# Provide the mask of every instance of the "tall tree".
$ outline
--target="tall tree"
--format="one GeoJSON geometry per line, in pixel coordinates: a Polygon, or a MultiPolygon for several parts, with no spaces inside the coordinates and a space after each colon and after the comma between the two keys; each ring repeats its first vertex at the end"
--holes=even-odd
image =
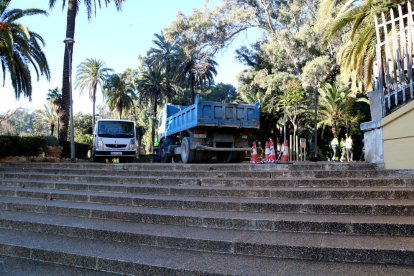
{"type": "Polygon", "coordinates": [[[105,67],[105,63],[100,59],[90,58],[92,59],[87,59],[78,66],[77,74],[76,79],[76,87],[79,87],[81,89],[81,93],[85,90],[89,92],[89,97],[92,101],[93,105],[92,112],[92,129],[95,125],[95,113],[96,93],[98,88],[102,88],[109,73],[114,70],[105,67]]]}
{"type": "Polygon", "coordinates": [[[56,115],[57,119],[57,136],[59,140],[59,133],[60,121],[62,114],[63,111],[62,106],[62,93],[61,89],[56,87],[57,88],[51,89],[50,88],[47,94],[47,99],[51,106],[55,115],[56,115]]]}
{"type": "Polygon", "coordinates": [[[36,121],[40,123],[45,123],[47,126],[51,136],[54,136],[55,124],[56,119],[57,119],[51,107],[45,104],[43,109],[36,110],[35,113],[37,113],[40,117],[35,120],[36,121]]]}
{"type": "Polygon", "coordinates": [[[239,94],[237,93],[236,88],[232,85],[230,84],[218,83],[219,84],[212,86],[208,94],[203,96],[203,100],[222,102],[230,103],[234,102],[237,98],[239,94]]]}
{"type": "Polygon", "coordinates": [[[155,45],[155,47],[151,47],[147,54],[147,62],[152,65],[158,66],[164,70],[165,78],[166,91],[165,92],[168,98],[169,102],[176,93],[178,89],[175,84],[176,78],[176,72],[177,70],[176,65],[178,62],[178,55],[179,49],[175,41],[171,42],[166,40],[163,32],[160,34],[155,34],[156,39],[152,41],[155,45]]]}
{"type": "Polygon", "coordinates": [[[313,112],[309,110],[309,106],[312,106],[308,99],[304,97],[304,92],[302,85],[300,81],[296,79],[292,79],[287,81],[283,86],[283,90],[285,90],[285,92],[278,104],[279,110],[285,114],[288,121],[292,124],[293,128],[293,137],[296,137],[300,122],[303,121],[308,120],[311,116],[313,112]]]}
{"type": "MultiPolygon", "coordinates": [[[[66,43],[64,53],[63,73],[62,86],[62,105],[64,110],[62,118],[62,123],[60,133],[60,140],[67,140],[68,135],[69,117],[70,102],[69,87],[69,78],[70,74],[69,69],[69,60],[72,60],[73,52],[73,43],[66,43]]],[[[81,0],[62,0],[62,9],[64,9],[67,2],[67,14],[66,37],[73,40],[75,36],[75,29],[76,17],[81,0]]],[[[117,10],[121,10],[122,3],[126,0],[83,0],[84,4],[86,8],[87,12],[88,19],[91,19],[93,13],[96,15],[97,8],[101,8],[101,4],[104,3],[106,7],[109,3],[114,3],[117,10]]],[[[57,0],[49,0],[49,5],[51,9],[55,6],[57,0]]]]}
{"type": "Polygon", "coordinates": [[[217,62],[207,55],[194,49],[188,52],[182,51],[180,53],[179,60],[178,73],[179,79],[183,82],[187,84],[190,89],[191,93],[191,100],[193,104],[195,100],[196,89],[198,88],[203,89],[210,86],[214,83],[214,77],[217,73],[216,66],[217,66],[217,62]]]}
{"type": "Polygon", "coordinates": [[[2,0],[0,3],[0,61],[1,67],[0,71],[2,75],[4,85],[7,72],[9,73],[12,85],[17,99],[22,95],[29,98],[31,101],[32,93],[31,67],[36,71],[37,80],[43,74],[49,81],[50,75],[49,66],[42,48],[45,44],[43,38],[36,33],[31,31],[25,26],[17,22],[18,20],[28,16],[39,15],[47,15],[47,12],[37,9],[9,9],[10,0],[2,0]]]}
{"type": "Polygon", "coordinates": [[[326,83],[321,86],[319,90],[320,97],[319,98],[319,110],[318,114],[319,118],[319,123],[318,123],[320,127],[331,126],[334,133],[338,133],[339,127],[342,126],[347,126],[351,123],[352,119],[352,114],[351,112],[352,108],[353,100],[351,96],[351,90],[348,88],[336,83],[332,84],[326,83]]]}
{"type": "Polygon", "coordinates": [[[139,98],[141,102],[146,103],[152,105],[152,118],[151,139],[151,143],[150,147],[152,152],[154,147],[153,142],[154,144],[155,132],[156,120],[158,113],[158,105],[162,103],[164,99],[165,95],[166,87],[165,76],[162,69],[158,66],[152,65],[147,64],[144,69],[137,83],[137,87],[139,92],[139,98]]]}
{"type": "Polygon", "coordinates": [[[109,76],[104,85],[104,91],[110,111],[116,110],[118,114],[119,119],[123,119],[122,118],[123,111],[132,109],[134,105],[134,100],[138,99],[135,93],[133,84],[126,82],[123,78],[122,74],[114,74],[109,76]]]}

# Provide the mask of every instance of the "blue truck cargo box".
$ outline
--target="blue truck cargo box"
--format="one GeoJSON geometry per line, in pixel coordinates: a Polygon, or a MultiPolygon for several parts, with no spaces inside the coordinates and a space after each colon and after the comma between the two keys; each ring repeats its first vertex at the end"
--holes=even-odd
{"type": "Polygon", "coordinates": [[[194,105],[188,106],[184,106],[166,105],[166,129],[165,134],[166,136],[173,135],[182,131],[201,126],[208,127],[231,128],[258,129],[260,126],[260,104],[234,104],[204,101],[200,101],[198,97],[197,97],[194,105]]]}

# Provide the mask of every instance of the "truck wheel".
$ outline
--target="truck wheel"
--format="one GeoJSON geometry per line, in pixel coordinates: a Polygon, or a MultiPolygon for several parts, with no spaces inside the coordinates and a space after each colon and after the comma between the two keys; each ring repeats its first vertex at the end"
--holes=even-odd
{"type": "Polygon", "coordinates": [[[171,158],[168,154],[164,145],[164,143],[163,141],[160,145],[160,159],[162,163],[169,163],[171,162],[171,158]]]}
{"type": "Polygon", "coordinates": [[[184,137],[181,143],[181,159],[183,163],[193,163],[195,159],[195,150],[191,150],[190,145],[190,141],[188,137],[184,137]]]}

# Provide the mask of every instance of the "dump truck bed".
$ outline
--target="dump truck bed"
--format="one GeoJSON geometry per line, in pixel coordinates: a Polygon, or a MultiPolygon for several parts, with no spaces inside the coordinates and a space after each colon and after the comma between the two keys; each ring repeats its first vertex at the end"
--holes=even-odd
{"type": "Polygon", "coordinates": [[[207,127],[234,128],[258,129],[260,125],[260,104],[238,104],[222,103],[206,101],[200,101],[196,98],[196,103],[190,106],[174,106],[174,108],[167,109],[168,114],[166,120],[166,135],[173,135],[182,131],[201,126],[207,127]]]}

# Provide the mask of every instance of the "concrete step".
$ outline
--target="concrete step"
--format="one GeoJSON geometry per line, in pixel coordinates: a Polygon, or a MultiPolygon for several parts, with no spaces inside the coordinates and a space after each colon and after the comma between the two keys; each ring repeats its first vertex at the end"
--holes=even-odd
{"type": "Polygon", "coordinates": [[[138,274],[210,274],[285,275],[297,274],[324,275],[324,267],[329,267],[328,275],[332,275],[332,267],[360,275],[367,271],[379,273],[378,263],[387,264],[386,268],[400,268],[389,272],[412,274],[414,265],[414,179],[412,170],[387,171],[370,164],[317,163],[252,165],[248,164],[104,164],[82,163],[28,164],[0,164],[0,255],[5,255],[74,266],[108,272],[138,274]]]}
{"type": "Polygon", "coordinates": [[[161,195],[170,195],[195,197],[224,197],[257,198],[292,199],[414,199],[414,187],[346,187],[342,188],[330,187],[222,187],[187,186],[167,185],[159,186],[148,184],[122,184],[100,183],[66,182],[44,181],[30,181],[15,179],[2,179],[0,182],[0,194],[8,196],[22,196],[26,193],[30,193],[32,197],[41,198],[46,198],[63,199],[59,193],[66,191],[64,197],[72,191],[80,193],[84,191],[88,192],[110,192],[110,195],[124,194],[161,195]],[[37,189],[40,189],[40,194],[36,195],[37,189]]]}
{"type": "MultiPolygon", "coordinates": [[[[277,170],[273,171],[188,171],[184,172],[164,170],[108,170],[93,168],[60,168],[36,167],[16,170],[16,172],[25,172],[33,174],[69,175],[87,175],[116,176],[131,177],[135,176],[152,177],[182,177],[184,173],[185,177],[212,178],[284,178],[288,177],[325,178],[371,178],[380,177],[413,178],[413,170],[340,170],[336,171],[316,170],[292,171],[277,170]]],[[[13,172],[13,168],[9,167],[0,167],[0,172],[7,173],[13,172]]]]}
{"type": "Polygon", "coordinates": [[[107,272],[99,271],[77,267],[71,267],[63,264],[47,263],[49,262],[31,260],[31,259],[11,257],[9,256],[0,255],[0,275],[27,276],[45,276],[68,275],[97,276],[115,276],[120,274],[107,272]]]}
{"type": "Polygon", "coordinates": [[[1,212],[0,217],[3,229],[24,231],[31,228],[31,232],[46,233],[50,235],[66,236],[103,241],[125,243],[131,245],[142,245],[216,253],[277,258],[304,259],[322,261],[336,261],[409,265],[414,265],[414,237],[379,236],[378,237],[350,235],[343,236],[338,234],[333,237],[329,234],[319,234],[258,231],[254,231],[219,229],[203,229],[191,227],[149,224],[141,224],[116,221],[66,217],[53,215],[41,216],[28,213],[1,212]],[[404,253],[401,252],[400,248],[404,248],[404,253]]]}
{"type": "Polygon", "coordinates": [[[81,175],[75,175],[71,174],[65,175],[61,174],[57,175],[23,172],[10,173],[0,172],[0,179],[8,179],[54,181],[64,181],[90,183],[134,184],[173,185],[186,185],[215,187],[219,186],[234,187],[371,187],[377,187],[381,186],[392,187],[402,187],[414,186],[414,178],[408,177],[394,177],[372,178],[320,178],[320,179],[304,177],[266,178],[255,178],[251,179],[245,178],[217,178],[187,177],[184,175],[180,177],[122,176],[81,175]]]}
{"type": "Polygon", "coordinates": [[[56,215],[103,219],[115,219],[125,221],[155,224],[175,225],[211,228],[247,230],[281,231],[300,232],[356,234],[363,235],[379,235],[414,236],[413,216],[393,216],[365,214],[327,214],[293,213],[238,212],[219,210],[200,210],[153,208],[137,206],[119,206],[81,202],[69,202],[50,200],[0,197],[0,210],[12,212],[30,212],[35,214],[56,215]]]}
{"type": "Polygon", "coordinates": [[[265,258],[241,255],[212,253],[162,248],[158,247],[129,245],[113,242],[105,242],[93,240],[89,240],[73,237],[65,237],[47,234],[0,229],[0,254],[32,259],[49,263],[64,264],[84,268],[130,275],[332,275],[333,271],[342,275],[372,275],[376,274],[395,275],[409,275],[414,273],[414,267],[410,266],[375,264],[312,261],[270,258],[265,258]]]}
{"type": "Polygon", "coordinates": [[[49,167],[47,166],[33,165],[26,167],[12,167],[0,166],[0,172],[24,172],[48,174],[81,175],[100,175],[123,176],[160,176],[173,177],[182,176],[184,172],[186,177],[190,177],[229,178],[233,177],[254,178],[271,178],[290,177],[325,178],[332,177],[336,178],[345,177],[353,178],[374,177],[414,177],[414,172],[411,170],[383,170],[363,169],[341,170],[283,170],[279,169],[275,170],[257,170],[253,171],[247,170],[236,171],[214,170],[212,171],[208,170],[204,171],[200,170],[188,171],[170,170],[169,165],[159,170],[145,170],[132,168],[120,169],[116,166],[104,168],[100,167],[96,169],[94,166],[82,168],[58,168],[49,167]]]}
{"type": "Polygon", "coordinates": [[[309,213],[324,214],[331,213],[354,214],[391,215],[396,215],[409,216],[414,215],[414,199],[409,199],[340,199],[298,199],[292,198],[286,199],[264,198],[217,197],[198,197],[194,196],[190,197],[179,195],[154,195],[150,194],[146,195],[136,194],[117,194],[101,192],[80,192],[58,191],[34,189],[20,189],[0,188],[0,195],[27,198],[39,198],[43,199],[97,203],[116,205],[135,206],[158,208],[188,209],[203,210],[243,211],[252,212],[299,213],[309,213]]]}
{"type": "Polygon", "coordinates": [[[158,171],[163,170],[184,172],[203,171],[276,171],[280,170],[285,171],[322,170],[328,171],[355,170],[375,170],[379,168],[374,164],[360,162],[346,163],[324,162],[299,162],[291,164],[251,164],[247,163],[225,164],[188,164],[176,163],[172,164],[158,163],[141,163],[119,164],[103,164],[88,162],[78,162],[74,163],[68,162],[60,162],[56,163],[1,163],[0,167],[11,168],[15,168],[16,166],[21,169],[36,168],[43,167],[64,169],[65,168],[87,169],[120,170],[143,170],[145,171],[154,170],[158,171]]]}

